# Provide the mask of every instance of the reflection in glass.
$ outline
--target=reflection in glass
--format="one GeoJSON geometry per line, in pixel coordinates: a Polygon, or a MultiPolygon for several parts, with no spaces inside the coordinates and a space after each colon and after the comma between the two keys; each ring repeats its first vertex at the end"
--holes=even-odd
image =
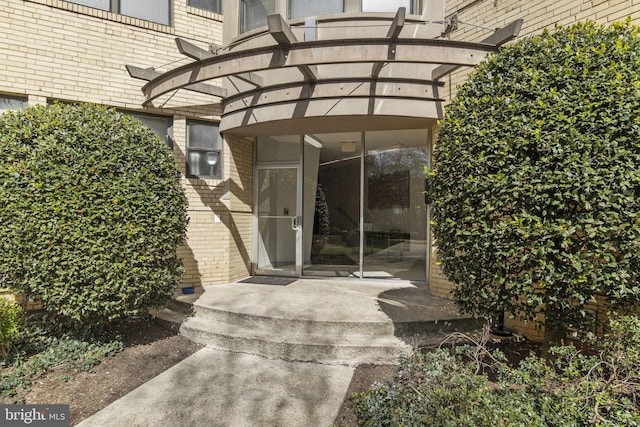
{"type": "Polygon", "coordinates": [[[121,14],[141,19],[166,25],[170,25],[170,0],[120,0],[120,12],[121,14]]]}
{"type": "Polygon", "coordinates": [[[215,13],[221,13],[221,0],[189,0],[187,5],[194,7],[209,11],[215,13]]]}
{"type": "Polygon", "coordinates": [[[326,0],[322,1],[296,0],[290,0],[290,8],[289,15],[291,19],[316,16],[326,14],[343,12],[344,10],[343,0],[326,0]]]}
{"type": "Polygon", "coordinates": [[[362,12],[395,12],[401,7],[405,7],[408,13],[414,13],[412,6],[412,0],[362,0],[362,12]]]}
{"type": "Polygon", "coordinates": [[[241,0],[241,25],[240,32],[242,33],[267,25],[267,15],[275,13],[275,0],[241,0]]]}
{"type": "Polygon", "coordinates": [[[173,147],[173,142],[170,136],[172,125],[172,120],[170,117],[136,113],[132,112],[126,112],[124,113],[134,117],[139,120],[154,133],[159,136],[162,141],[171,148],[173,147]]]}
{"type": "Polygon", "coordinates": [[[352,277],[359,272],[360,241],[359,223],[360,201],[360,164],[361,152],[360,133],[343,133],[345,134],[306,135],[304,139],[304,237],[304,273],[308,275],[325,276],[352,277]]]}
{"type": "Polygon", "coordinates": [[[428,155],[425,132],[422,146],[411,147],[398,144],[385,149],[369,151],[365,164],[365,211],[364,215],[365,245],[364,272],[372,277],[389,275],[407,280],[417,280],[424,281],[426,277],[426,232],[427,210],[424,201],[424,166],[428,164],[428,155]]]}
{"type": "Polygon", "coordinates": [[[25,99],[12,97],[0,96],[0,113],[11,110],[13,111],[24,108],[28,105],[25,99]]]}
{"type": "Polygon", "coordinates": [[[111,10],[110,9],[110,0],[67,0],[68,2],[82,5],[107,11],[111,10]]]}

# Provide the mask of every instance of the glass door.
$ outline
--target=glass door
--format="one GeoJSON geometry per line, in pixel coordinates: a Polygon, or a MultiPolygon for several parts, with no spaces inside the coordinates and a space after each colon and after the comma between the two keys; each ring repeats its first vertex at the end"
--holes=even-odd
{"type": "Polygon", "coordinates": [[[256,211],[257,229],[257,239],[254,270],[254,274],[300,276],[302,260],[301,251],[302,229],[299,203],[300,185],[298,165],[258,165],[257,170],[257,207],[256,211]]]}

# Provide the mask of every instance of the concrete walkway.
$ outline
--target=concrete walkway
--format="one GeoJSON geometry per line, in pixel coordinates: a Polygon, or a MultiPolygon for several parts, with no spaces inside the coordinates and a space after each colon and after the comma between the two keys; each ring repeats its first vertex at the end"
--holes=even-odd
{"type": "Polygon", "coordinates": [[[270,426],[294,427],[331,426],[341,405],[353,373],[353,368],[345,366],[271,360],[263,357],[208,348],[204,348],[79,424],[83,427],[147,427],[270,426]]]}
{"type": "MultiPolygon", "coordinates": [[[[411,331],[411,340],[415,340],[415,332],[423,331],[425,337],[438,338],[441,330],[470,330],[478,327],[478,321],[460,316],[453,302],[431,297],[425,285],[393,280],[380,281],[303,279],[287,284],[237,283],[207,287],[195,304],[196,314],[184,324],[208,325],[207,329],[221,327],[221,331],[201,331],[198,336],[207,346],[79,424],[83,427],[103,427],[144,426],[152,427],[249,426],[324,427],[333,425],[358,361],[370,363],[371,349],[357,335],[361,329],[373,342],[392,347],[392,354],[410,349],[410,342],[402,337],[411,331]],[[306,348],[314,352],[313,340],[322,340],[322,355],[304,353],[306,348]],[[327,350],[333,344],[338,350],[327,350]]],[[[393,361],[376,356],[379,364],[393,361]]]]}

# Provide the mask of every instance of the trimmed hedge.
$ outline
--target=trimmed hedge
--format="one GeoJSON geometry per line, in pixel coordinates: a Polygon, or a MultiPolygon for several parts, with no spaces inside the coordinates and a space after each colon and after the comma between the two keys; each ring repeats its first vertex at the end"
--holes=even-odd
{"type": "Polygon", "coordinates": [[[177,247],[184,242],[188,219],[186,215],[187,201],[171,151],[149,130],[138,121],[116,110],[90,104],[73,105],[57,104],[33,107],[0,115],[0,265],[10,287],[42,301],[45,309],[75,320],[97,322],[136,315],[147,308],[166,304],[184,272],[176,253],[177,247]]]}
{"type": "Polygon", "coordinates": [[[621,307],[640,303],[640,30],[628,22],[606,27],[589,22],[544,31],[541,35],[520,39],[478,65],[449,106],[439,134],[434,157],[435,170],[430,173],[434,236],[437,241],[439,261],[446,276],[458,285],[454,296],[463,311],[490,317],[504,312],[532,320],[541,309],[549,326],[579,325],[585,318],[584,306],[603,294],[612,305],[621,307]]]}

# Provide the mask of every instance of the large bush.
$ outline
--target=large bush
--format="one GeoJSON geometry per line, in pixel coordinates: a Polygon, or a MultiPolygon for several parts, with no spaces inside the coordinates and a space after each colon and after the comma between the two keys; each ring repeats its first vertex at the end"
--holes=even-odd
{"type": "Polygon", "coordinates": [[[184,240],[186,231],[186,199],[170,149],[138,121],[127,115],[100,106],[54,104],[33,107],[0,115],[0,272],[12,287],[42,301],[44,308],[72,319],[98,321],[135,315],[145,308],[165,304],[184,271],[175,250],[184,240]]]}
{"type": "Polygon", "coordinates": [[[584,307],[598,295],[603,295],[615,306],[626,306],[640,301],[640,74],[640,41],[638,28],[626,22],[606,27],[590,23],[581,23],[517,41],[478,65],[447,109],[436,146],[431,182],[433,205],[433,230],[437,243],[439,260],[447,277],[458,285],[454,295],[464,312],[493,316],[504,311],[530,319],[541,309],[548,325],[579,324],[584,316],[584,307]]]}

